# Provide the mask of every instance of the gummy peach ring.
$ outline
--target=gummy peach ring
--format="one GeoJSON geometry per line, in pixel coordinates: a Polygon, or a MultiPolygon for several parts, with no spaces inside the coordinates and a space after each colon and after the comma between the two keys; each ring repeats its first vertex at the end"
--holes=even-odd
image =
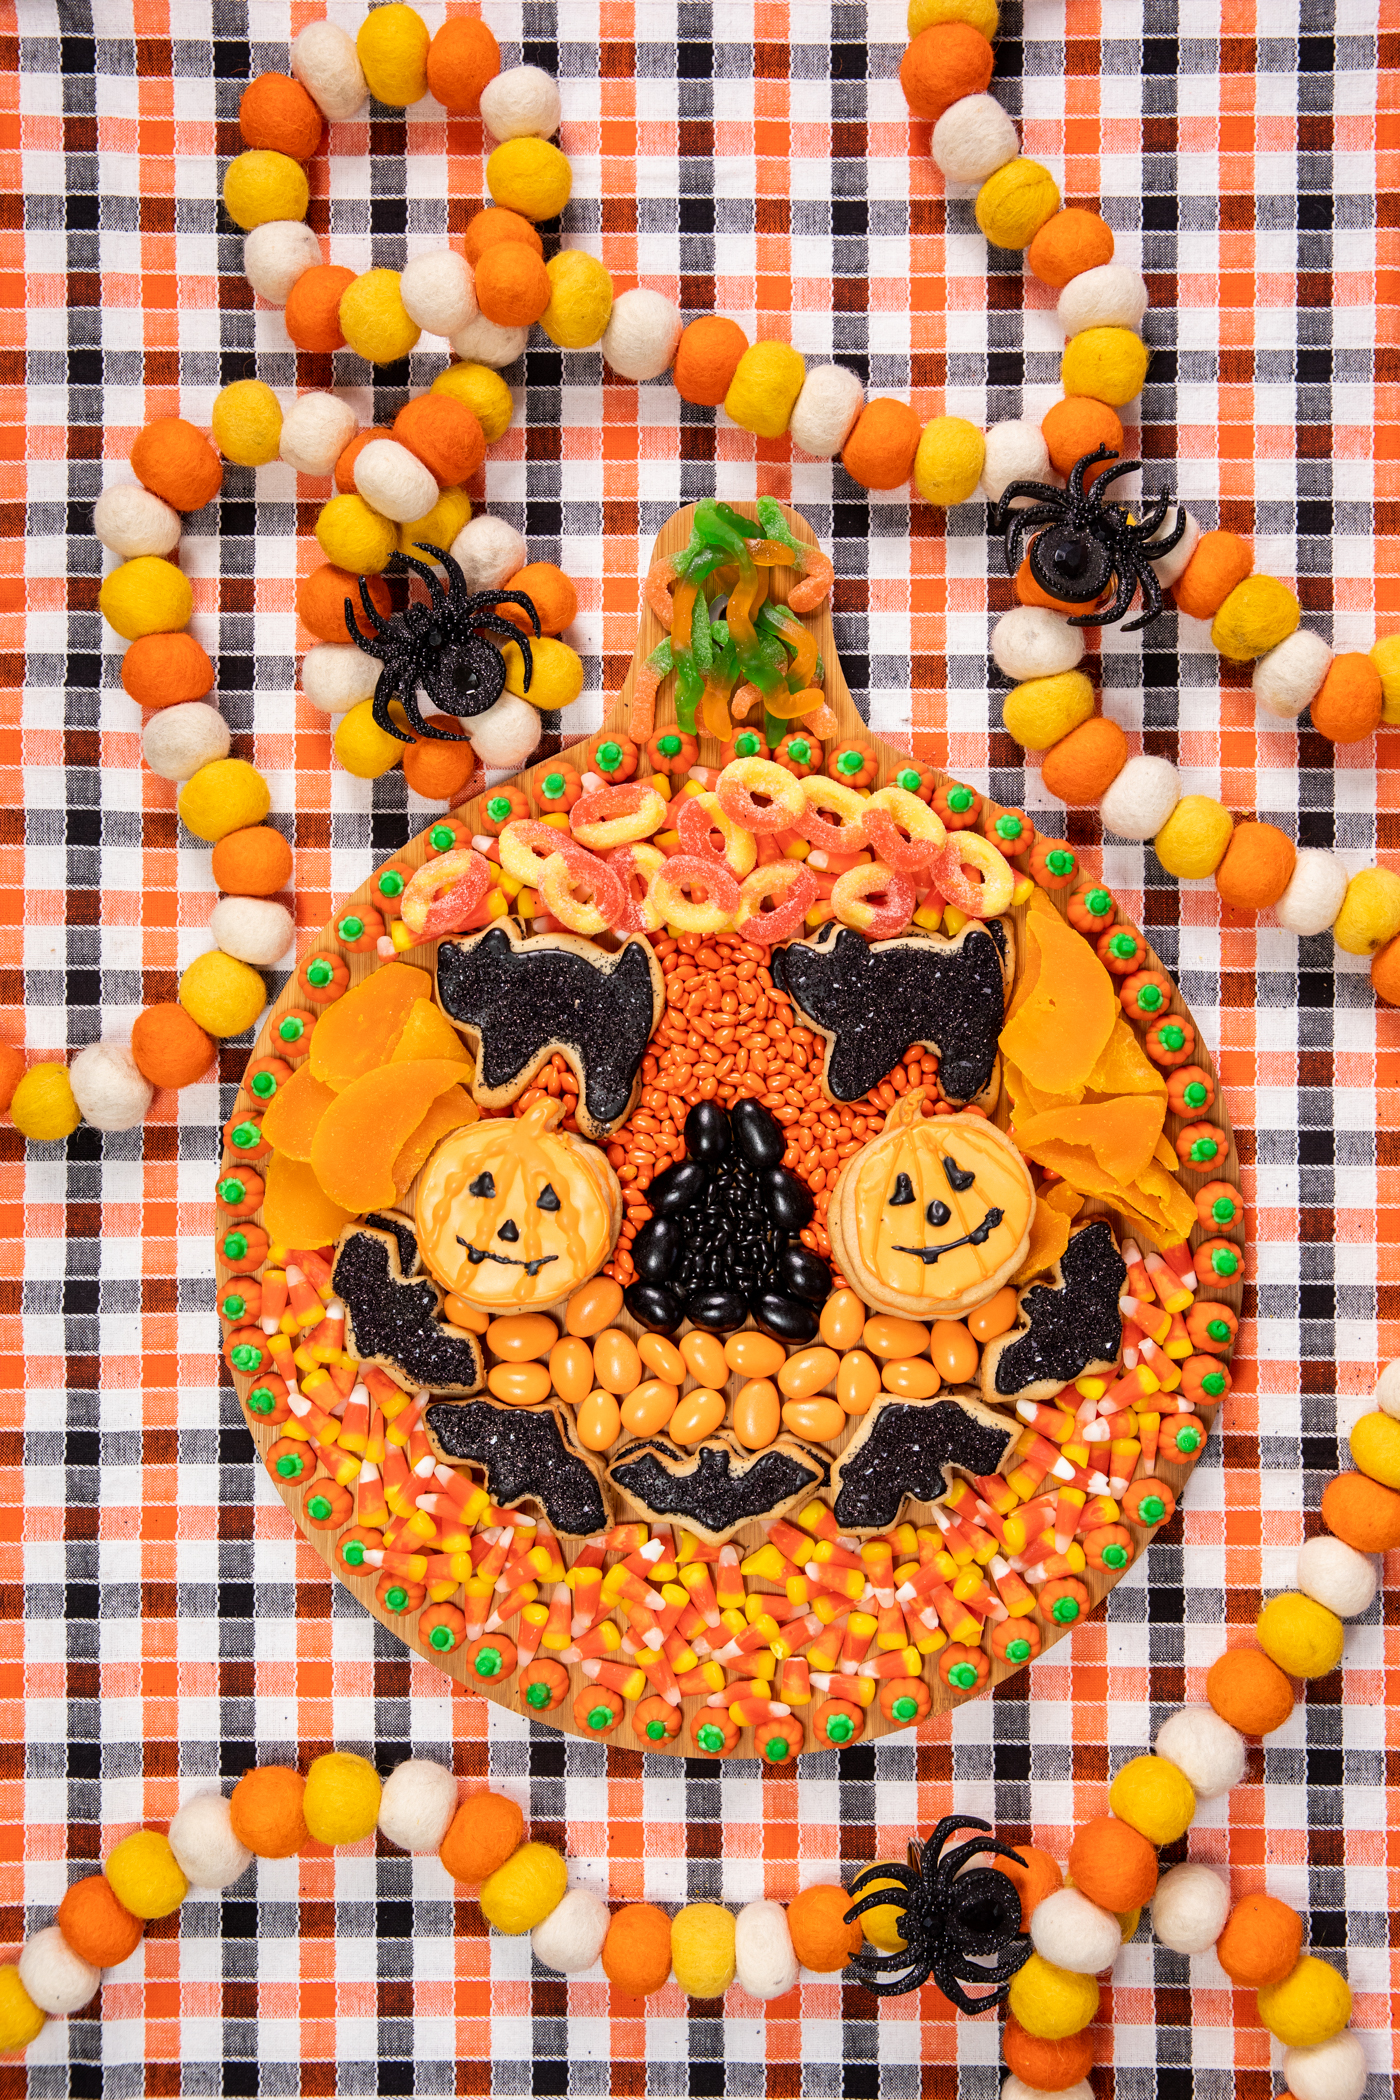
{"type": "Polygon", "coordinates": [[[456,849],[430,861],[416,871],[404,889],[400,902],[400,915],[405,928],[419,940],[431,940],[461,929],[481,902],[489,883],[489,866],[483,857],[473,849],[456,849]]]}
{"type": "Polygon", "coordinates": [[[548,859],[566,846],[575,847],[570,832],[540,821],[527,819],[512,822],[499,834],[498,845],[501,865],[506,874],[526,887],[537,888],[548,859]]]}
{"type": "Polygon", "coordinates": [[[756,757],[733,759],[720,773],[715,790],[720,806],[728,817],[755,836],[796,828],[806,806],[801,783],[784,767],[756,757]],[[754,798],[761,794],[766,799],[761,803],[754,798]]]}
{"type": "Polygon", "coordinates": [[[792,938],[801,931],[806,913],[818,895],[817,878],[803,862],[784,859],[756,868],[740,885],[740,902],[734,930],[743,939],[769,945],[792,938]],[[766,899],[773,900],[771,910],[762,909],[766,899]]]}
{"type": "Polygon", "coordinates": [[[810,774],[799,782],[803,798],[803,809],[794,827],[815,847],[840,854],[855,854],[869,843],[865,827],[866,799],[855,790],[822,774],[810,774]]]}
{"type": "Polygon", "coordinates": [[[990,918],[1010,907],[1016,884],[1016,873],[998,849],[978,833],[961,830],[952,834],[931,868],[933,883],[947,902],[970,917],[990,918]],[[971,879],[963,872],[968,866],[980,872],[982,881],[971,879]]]}
{"type": "Polygon", "coordinates": [[[663,922],[687,932],[706,934],[726,929],[739,905],[739,883],[719,859],[681,853],[670,857],[652,879],[646,902],[659,911],[663,922]],[[685,892],[703,891],[704,901],[685,892]]]}
{"type": "Polygon", "coordinates": [[[877,861],[861,864],[842,873],[834,883],[830,899],[833,911],[840,920],[874,939],[887,939],[902,931],[911,920],[915,899],[913,883],[908,876],[877,861]],[[878,896],[884,896],[884,905],[875,905],[870,900],[878,896]]]}
{"type": "Polygon", "coordinates": [[[877,790],[866,804],[864,821],[870,845],[879,860],[898,872],[914,874],[928,868],[947,842],[948,832],[941,818],[920,797],[894,784],[877,790]]]}
{"type": "Polygon", "coordinates": [[[680,802],[676,827],[683,852],[701,857],[721,858],[731,873],[741,881],[753,870],[757,857],[757,847],[754,835],[725,810],[714,791],[686,798],[680,802]],[[717,853],[711,835],[717,831],[722,839],[722,850],[717,853]]]}
{"type": "Polygon", "coordinates": [[[604,786],[583,795],[569,812],[571,832],[581,845],[592,851],[602,852],[652,836],[665,823],[668,804],[655,788],[645,783],[629,782],[604,786]]]}
{"type": "Polygon", "coordinates": [[[558,849],[545,863],[538,882],[539,897],[546,910],[570,931],[589,937],[611,928],[624,914],[626,902],[621,879],[615,870],[566,837],[561,837],[558,849]]]}
{"type": "Polygon", "coordinates": [[[608,855],[608,866],[617,873],[624,892],[623,916],[614,923],[617,931],[638,932],[657,931],[665,921],[651,902],[650,885],[657,871],[665,866],[666,856],[655,846],[638,842],[615,847],[608,855]]]}

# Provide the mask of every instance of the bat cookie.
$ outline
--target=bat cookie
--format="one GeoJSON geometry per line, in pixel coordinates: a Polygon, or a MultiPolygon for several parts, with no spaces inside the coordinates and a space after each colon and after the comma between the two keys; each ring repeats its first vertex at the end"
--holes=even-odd
{"type": "Polygon", "coordinates": [[[592,1461],[575,1442],[570,1414],[560,1406],[521,1407],[484,1398],[465,1402],[445,1402],[427,1407],[423,1425],[444,1459],[470,1462],[484,1472],[486,1489],[497,1506],[511,1509],[525,1502],[536,1502],[558,1537],[587,1538],[606,1528],[610,1521],[610,1503],[592,1461]]]}
{"type": "Polygon", "coordinates": [[[977,1477],[995,1474],[1018,1437],[1018,1426],[985,1409],[971,1396],[945,1394],[933,1400],[909,1401],[882,1394],[874,1400],[833,1468],[833,1512],[842,1533],[881,1533],[897,1523],[906,1499],[933,1504],[946,1493],[950,1466],[977,1477]]]}
{"type": "Polygon", "coordinates": [[[411,1227],[396,1214],[378,1214],[387,1230],[367,1221],[349,1225],[342,1233],[333,1258],[332,1287],[346,1308],[346,1348],[355,1359],[376,1364],[409,1387],[471,1395],[484,1384],[484,1365],[479,1339],[443,1318],[444,1291],[429,1276],[404,1274],[403,1255],[405,1240],[417,1251],[411,1227]]]}
{"type": "Polygon", "coordinates": [[[1018,1325],[985,1346],[981,1368],[983,1392],[988,1402],[1051,1398],[1067,1383],[1087,1372],[1108,1371],[1116,1365],[1122,1343],[1122,1318],[1118,1304],[1127,1282],[1126,1267],[1107,1220],[1097,1219],[1073,1232],[1053,1274],[1053,1283],[1034,1282],[1018,1293],[1018,1325]]]}
{"type": "Polygon", "coordinates": [[[751,1453],[722,1433],[683,1453],[666,1440],[639,1441],[626,1447],[608,1466],[608,1476],[615,1489],[657,1522],[677,1521],[710,1543],[723,1544],[742,1523],[757,1519],[772,1521],[813,1496],[827,1481],[829,1467],[813,1450],[784,1436],[759,1453],[751,1453]]]}
{"type": "Polygon", "coordinates": [[[571,935],[524,936],[509,917],[482,932],[442,941],[435,961],[438,1002],[476,1057],[473,1096],[482,1107],[501,1110],[516,1100],[555,1051],[564,1057],[579,1079],[577,1118],[580,1130],[601,1141],[628,1117],[639,1093],[642,1058],[665,1005],[665,978],[649,943],[635,935],[613,954],[571,935]]]}

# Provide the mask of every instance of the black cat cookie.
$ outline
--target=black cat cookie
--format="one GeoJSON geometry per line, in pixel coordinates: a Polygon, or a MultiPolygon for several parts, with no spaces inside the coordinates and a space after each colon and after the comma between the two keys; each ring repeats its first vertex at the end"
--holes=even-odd
{"type": "Polygon", "coordinates": [[[348,1226],[342,1233],[333,1258],[332,1287],[346,1308],[346,1349],[357,1361],[376,1363],[407,1388],[468,1395],[479,1391],[484,1383],[484,1362],[478,1338],[446,1321],[442,1310],[446,1294],[430,1276],[412,1273],[418,1268],[417,1242],[411,1221],[397,1213],[378,1213],[370,1220],[348,1226]]]}
{"type": "Polygon", "coordinates": [[[666,1440],[641,1441],[627,1446],[607,1467],[613,1487],[655,1522],[677,1522],[711,1543],[724,1543],[742,1523],[756,1519],[772,1521],[811,1499],[827,1482],[828,1466],[813,1450],[785,1436],[761,1452],[751,1453],[723,1432],[684,1453],[666,1440]]]}
{"type": "Polygon", "coordinates": [[[833,1512],[841,1532],[855,1534],[883,1532],[898,1522],[906,1499],[928,1504],[938,1501],[947,1491],[950,1467],[976,1477],[997,1473],[1017,1440],[1020,1426],[984,1409],[972,1396],[947,1394],[931,1400],[909,1401],[882,1394],[875,1399],[833,1468],[833,1512]]]}
{"type": "Polygon", "coordinates": [[[482,1470],[491,1500],[502,1508],[515,1508],[527,1502],[540,1506],[552,1530],[561,1538],[588,1538],[607,1528],[611,1520],[610,1501],[592,1459],[577,1445],[570,1413],[560,1406],[522,1407],[484,1399],[429,1405],[423,1424],[441,1456],[449,1461],[468,1462],[482,1470]]]}
{"type": "Polygon", "coordinates": [[[1067,1383],[1084,1374],[1113,1369],[1122,1345],[1122,1319],[1118,1302],[1127,1285],[1126,1267],[1108,1222],[1100,1217],[1073,1232],[1049,1282],[1032,1282],[1018,1294],[1018,1325],[985,1346],[981,1366],[983,1396],[990,1402],[1051,1398],[1067,1383]]]}

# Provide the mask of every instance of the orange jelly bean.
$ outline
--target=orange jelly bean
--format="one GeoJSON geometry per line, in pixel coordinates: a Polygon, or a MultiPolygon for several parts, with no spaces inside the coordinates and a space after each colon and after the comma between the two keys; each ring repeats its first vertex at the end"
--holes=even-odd
{"type": "Polygon", "coordinates": [[[568,1403],[577,1407],[584,1401],[594,1386],[594,1369],[592,1353],[586,1341],[578,1337],[566,1336],[557,1340],[549,1354],[548,1367],[554,1390],[568,1403]]]}
{"type": "Polygon", "coordinates": [[[838,1370],[840,1359],[833,1349],[814,1345],[791,1356],[779,1372],[777,1381],[780,1391],[791,1400],[803,1400],[818,1393],[833,1380],[838,1370]]]}
{"type": "Polygon", "coordinates": [[[725,1360],[731,1369],[749,1379],[771,1379],[783,1366],[787,1359],[786,1349],[782,1343],[755,1330],[743,1330],[730,1336],[724,1345],[725,1360]]]}
{"type": "Polygon", "coordinates": [[[667,1425],[669,1435],[676,1444],[686,1447],[699,1443],[720,1427],[725,1418],[726,1404],[723,1394],[702,1386],[691,1392],[675,1409],[667,1425]]]}
{"type": "Polygon", "coordinates": [[[970,1334],[978,1343],[985,1343],[1008,1331],[1015,1322],[1017,1314],[1017,1292],[1009,1285],[999,1290],[985,1305],[968,1315],[966,1324],[970,1334]]]}
{"type": "Polygon", "coordinates": [[[488,1374],[487,1383],[489,1391],[497,1398],[515,1405],[538,1404],[547,1398],[551,1389],[550,1373],[544,1365],[532,1362],[496,1364],[488,1374]]]}
{"type": "Polygon", "coordinates": [[[607,1329],[597,1335],[592,1346],[596,1383],[604,1389],[618,1395],[628,1394],[642,1381],[643,1371],[641,1359],[631,1338],[620,1330],[607,1329]]]}
{"type": "Polygon", "coordinates": [[[514,1362],[527,1362],[546,1356],[559,1338],[553,1321],[541,1314],[525,1314],[499,1317],[491,1321],[486,1331],[487,1346],[494,1356],[514,1362]]]}
{"type": "Polygon", "coordinates": [[[965,1383],[975,1376],[980,1359],[978,1347],[967,1327],[962,1322],[944,1319],[934,1323],[930,1334],[929,1353],[933,1364],[944,1381],[950,1384],[965,1383]]]}
{"type": "Polygon", "coordinates": [[[598,1452],[610,1449],[620,1436],[622,1428],[621,1414],[616,1397],[599,1389],[589,1394],[577,1409],[576,1424],[579,1441],[590,1451],[598,1452]]]}
{"type": "Polygon", "coordinates": [[[911,1357],[889,1359],[883,1366],[881,1375],[884,1389],[898,1396],[908,1398],[928,1398],[939,1391],[942,1381],[938,1371],[933,1364],[924,1358],[911,1357]]]}
{"type": "Polygon", "coordinates": [[[770,1379],[752,1379],[742,1387],[733,1402],[732,1424],[736,1438],[747,1449],[756,1451],[765,1448],[776,1439],[781,1425],[781,1404],[778,1390],[770,1379]]]}
{"type": "Polygon", "coordinates": [[[929,1332],[920,1322],[884,1314],[876,1314],[866,1322],[861,1338],[863,1347],[872,1354],[881,1358],[912,1357],[922,1354],[928,1344],[929,1332]]]}
{"type": "Polygon", "coordinates": [[[881,1389],[880,1367],[862,1349],[849,1350],[842,1358],[837,1375],[836,1389],[838,1402],[847,1415],[865,1414],[881,1389]]]}
{"type": "Polygon", "coordinates": [[[455,1293],[450,1293],[446,1298],[443,1309],[445,1319],[458,1328],[476,1335],[483,1335],[491,1323],[491,1316],[475,1308],[455,1293]]]}
{"type": "Polygon", "coordinates": [[[595,1277],[573,1293],[566,1306],[565,1325],[569,1335],[592,1337],[608,1327],[623,1307],[623,1289],[613,1278],[595,1277]]]}
{"type": "Polygon", "coordinates": [[[645,1334],[637,1341],[637,1348],[641,1362],[654,1374],[680,1387],[684,1381],[686,1366],[683,1358],[673,1342],[663,1336],[655,1334],[645,1334]]]}
{"type": "Polygon", "coordinates": [[[621,1405],[621,1422],[630,1434],[641,1436],[657,1434],[669,1424],[677,1406],[679,1395],[677,1387],[660,1380],[647,1380],[628,1392],[621,1405]]]}
{"type": "Polygon", "coordinates": [[[806,1399],[787,1402],[782,1409],[783,1426],[795,1435],[813,1441],[830,1441],[843,1433],[847,1422],[847,1415],[836,1401],[825,1399],[806,1399]]]}
{"type": "Polygon", "coordinates": [[[714,1335],[693,1329],[682,1338],[679,1348],[679,1352],[689,1372],[700,1383],[715,1389],[722,1389],[727,1383],[730,1373],[730,1367],[725,1357],[724,1349],[714,1335]]]}
{"type": "Polygon", "coordinates": [[[828,1346],[843,1351],[853,1348],[860,1339],[866,1322],[867,1308],[854,1290],[844,1288],[836,1291],[826,1300],[820,1316],[819,1329],[822,1342],[828,1346]]]}

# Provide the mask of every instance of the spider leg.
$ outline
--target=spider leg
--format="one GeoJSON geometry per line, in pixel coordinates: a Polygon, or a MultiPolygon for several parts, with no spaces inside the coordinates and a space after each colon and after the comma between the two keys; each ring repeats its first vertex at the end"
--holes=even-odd
{"type": "Polygon", "coordinates": [[[1043,505],[1012,513],[1005,534],[1004,550],[1008,574],[1014,575],[1019,565],[1026,535],[1041,527],[1063,522],[1060,510],[1047,505],[1043,505]]]}
{"type": "MultiPolygon", "coordinates": [[[[1142,463],[1138,460],[1121,460],[1115,465],[1106,469],[1097,478],[1088,494],[1088,502],[1103,508],[1103,492],[1111,482],[1122,476],[1139,470],[1142,463]]],[[[1099,448],[1103,452],[1109,448],[1099,448]]],[[[1117,457],[1110,452],[1109,457],[1117,457]]],[[[1079,464],[1087,465],[1087,461],[1079,464]]]]}
{"type": "Polygon", "coordinates": [[[939,1875],[946,1883],[959,1873],[974,1858],[985,1853],[987,1848],[981,1839],[973,1839],[944,1854],[938,1862],[939,1875]]]}
{"type": "Polygon", "coordinates": [[[1138,578],[1135,564],[1130,565],[1125,561],[1120,567],[1116,561],[1113,572],[1115,587],[1115,595],[1110,605],[1096,615],[1099,626],[1110,626],[1121,620],[1131,606],[1138,587],[1138,578]]]}
{"type": "MultiPolygon", "coordinates": [[[[1016,498],[1029,498],[1043,505],[1049,499],[1059,499],[1061,492],[1047,484],[1025,480],[1018,480],[1008,484],[993,510],[995,529],[998,533],[1006,532],[1008,519],[1015,514],[1012,507],[1016,498]]],[[[1057,506],[1054,514],[1057,518],[1060,514],[1057,506]]]]}
{"type": "Polygon", "coordinates": [[[1142,593],[1144,609],[1138,617],[1131,621],[1125,621],[1121,631],[1125,633],[1141,631],[1163,613],[1164,606],[1159,579],[1149,562],[1142,562],[1138,568],[1138,578],[1142,593]]]}
{"type": "MultiPolygon", "coordinates": [[[[470,602],[472,608],[479,604],[488,609],[506,603],[518,605],[527,612],[531,620],[535,636],[541,636],[542,630],[537,610],[528,595],[522,592],[504,589],[493,593],[478,593],[470,602]]],[[[518,635],[519,630],[511,628],[512,637],[518,635]]]]}
{"type": "Polygon", "coordinates": [[[362,576],[359,581],[359,592],[363,608],[373,631],[371,638],[366,638],[357,623],[352,601],[347,597],[345,601],[345,617],[347,630],[351,638],[367,653],[378,654],[375,638],[392,636],[393,632],[391,625],[380,616],[370,597],[366,578],[362,576]]]}
{"type": "Polygon", "coordinates": [[[376,725],[385,733],[406,745],[414,740],[405,734],[393,721],[389,713],[389,703],[395,696],[395,674],[386,666],[376,683],[372,703],[372,717],[376,725]]]}
{"type": "Polygon", "coordinates": [[[495,635],[518,643],[522,640],[522,631],[508,620],[491,612],[480,612],[471,616],[470,624],[473,630],[495,635]]]}
{"type": "Polygon", "coordinates": [[[931,1854],[935,1862],[950,1838],[957,1831],[967,1829],[990,1832],[994,1826],[980,1818],[951,1815],[941,1819],[930,1833],[924,1847],[925,1866],[927,1871],[928,1862],[931,1854]]]}
{"type": "Polygon", "coordinates": [[[1141,517],[1129,517],[1126,521],[1126,529],[1135,540],[1149,540],[1152,534],[1162,523],[1171,505],[1171,498],[1164,495],[1155,499],[1145,508],[1141,517]]]}
{"type": "MultiPolygon", "coordinates": [[[[1188,516],[1184,508],[1178,507],[1177,521],[1171,533],[1164,538],[1153,542],[1153,551],[1150,558],[1155,560],[1176,547],[1184,535],[1188,521],[1188,516]]],[[[1170,507],[1172,498],[1163,498],[1164,511],[1170,507]]]]}
{"type": "Polygon", "coordinates": [[[1002,1951],[995,1962],[984,1966],[980,1963],[960,1962],[958,1966],[964,1982],[984,1982],[995,1985],[1009,1982],[1024,1965],[1034,1950],[1029,1935],[1018,1935],[1016,1942],[1002,1951]]]}
{"type": "Polygon", "coordinates": [[[941,1991],[960,2012],[970,2016],[975,2015],[1000,2002],[1001,1992],[992,1992],[976,1998],[970,1995],[951,1971],[935,1963],[933,1967],[933,1980],[941,1991]]]}
{"type": "Polygon", "coordinates": [[[912,1909],[912,1899],[920,1888],[920,1878],[907,1867],[891,1865],[868,1868],[851,1883],[849,1894],[857,1900],[846,1914],[848,1923],[864,1911],[886,1903],[901,1911],[912,1909]],[[870,1877],[879,1872],[882,1886],[876,1889],[869,1889],[870,1877]]]}
{"type": "Polygon", "coordinates": [[[420,577],[427,586],[435,611],[447,603],[447,595],[436,573],[430,566],[407,554],[401,554],[400,559],[409,570],[420,577]]]}
{"type": "Polygon", "coordinates": [[[928,1981],[932,1972],[931,1967],[922,1963],[916,1965],[904,1979],[880,1981],[864,1974],[857,1964],[852,1963],[856,1970],[856,1980],[878,1997],[891,1997],[909,1992],[919,1988],[928,1981]]]}
{"type": "Polygon", "coordinates": [[[862,1947],[860,1953],[852,1958],[853,1964],[879,1971],[897,1971],[907,1967],[921,1959],[923,1952],[922,1946],[917,1951],[908,1945],[901,1951],[886,1953],[876,1953],[868,1945],[862,1947]]]}
{"type": "Polygon", "coordinates": [[[1075,504],[1085,499],[1083,477],[1088,468],[1102,461],[1118,459],[1116,450],[1102,444],[1091,453],[1078,460],[1070,471],[1066,488],[1067,498],[1075,504]]]}

